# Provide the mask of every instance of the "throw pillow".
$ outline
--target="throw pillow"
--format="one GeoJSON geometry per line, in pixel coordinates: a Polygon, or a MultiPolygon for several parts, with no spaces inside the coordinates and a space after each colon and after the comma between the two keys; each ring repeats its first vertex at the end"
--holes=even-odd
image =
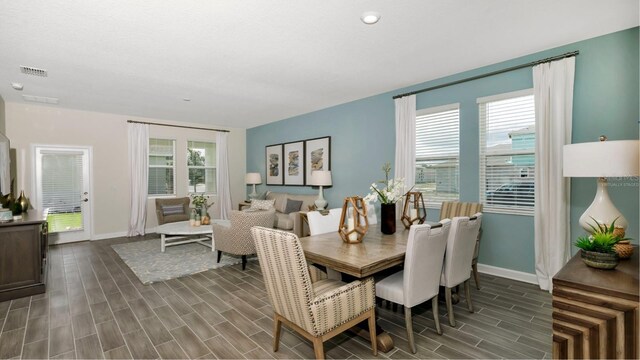
{"type": "Polygon", "coordinates": [[[162,212],[164,216],[170,215],[183,214],[184,214],[184,209],[183,205],[178,204],[180,205],[162,205],[162,212]]]}
{"type": "Polygon", "coordinates": [[[268,210],[274,207],[274,204],[275,200],[261,200],[254,199],[251,203],[251,209],[260,210],[268,210]]]}
{"type": "Polygon", "coordinates": [[[284,213],[287,214],[299,211],[302,205],[303,201],[294,200],[290,199],[287,199],[286,205],[284,213]]]}

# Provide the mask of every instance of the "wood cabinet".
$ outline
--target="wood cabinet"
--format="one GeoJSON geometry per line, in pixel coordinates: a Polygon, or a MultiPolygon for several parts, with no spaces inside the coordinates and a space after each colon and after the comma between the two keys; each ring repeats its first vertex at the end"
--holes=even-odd
{"type": "Polygon", "coordinates": [[[639,288],[638,247],[630,260],[621,260],[615,270],[599,270],[588,267],[581,261],[579,253],[573,257],[553,279],[553,358],[559,359],[570,358],[620,358],[629,359],[638,358],[639,288]]]}
{"type": "Polygon", "coordinates": [[[32,210],[27,214],[23,214],[23,219],[6,223],[0,223],[0,302],[16,298],[28,296],[45,292],[46,288],[48,239],[47,226],[46,220],[32,210]]]}

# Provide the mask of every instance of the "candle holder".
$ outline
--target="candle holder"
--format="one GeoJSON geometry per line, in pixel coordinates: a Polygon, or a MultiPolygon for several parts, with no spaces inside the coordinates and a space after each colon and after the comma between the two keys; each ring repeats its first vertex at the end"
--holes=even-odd
{"type": "Polygon", "coordinates": [[[361,243],[368,229],[367,207],[362,197],[358,196],[353,196],[344,199],[338,231],[343,241],[350,244],[361,243]]]}
{"type": "Polygon", "coordinates": [[[407,192],[405,196],[404,206],[403,213],[401,220],[404,225],[407,230],[414,224],[423,224],[426,220],[426,206],[425,208],[423,197],[421,192],[407,192]]]}

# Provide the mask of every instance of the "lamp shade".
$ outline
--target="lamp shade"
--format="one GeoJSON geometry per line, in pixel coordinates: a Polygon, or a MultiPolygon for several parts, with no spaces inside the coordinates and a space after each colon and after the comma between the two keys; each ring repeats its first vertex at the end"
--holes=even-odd
{"type": "Polygon", "coordinates": [[[327,171],[315,170],[317,171],[312,171],[309,183],[311,184],[309,185],[322,186],[328,186],[332,185],[331,172],[332,171],[327,171]]]}
{"type": "Polygon", "coordinates": [[[261,174],[259,173],[247,173],[245,176],[245,183],[248,184],[258,184],[262,183],[261,174]]]}
{"type": "Polygon", "coordinates": [[[563,154],[563,173],[565,177],[608,177],[639,176],[639,165],[640,141],[636,140],[620,140],[618,141],[604,141],[564,145],[563,154]]]}

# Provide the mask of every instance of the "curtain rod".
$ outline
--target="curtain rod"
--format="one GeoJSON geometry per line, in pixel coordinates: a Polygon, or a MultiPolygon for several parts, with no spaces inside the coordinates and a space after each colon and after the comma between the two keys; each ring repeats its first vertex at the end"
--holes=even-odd
{"type": "Polygon", "coordinates": [[[462,83],[479,79],[515,70],[557,60],[569,57],[577,56],[579,53],[579,51],[575,51],[531,62],[524,64],[514,66],[500,70],[495,71],[462,79],[443,84],[430,87],[414,91],[393,96],[393,100],[394,99],[417,94],[462,83]]]}
{"type": "Polygon", "coordinates": [[[157,123],[128,120],[126,121],[129,123],[135,123],[152,125],[163,126],[172,127],[183,128],[199,130],[204,130],[222,132],[231,132],[228,130],[216,129],[197,127],[188,126],[176,125],[157,123]]]}

